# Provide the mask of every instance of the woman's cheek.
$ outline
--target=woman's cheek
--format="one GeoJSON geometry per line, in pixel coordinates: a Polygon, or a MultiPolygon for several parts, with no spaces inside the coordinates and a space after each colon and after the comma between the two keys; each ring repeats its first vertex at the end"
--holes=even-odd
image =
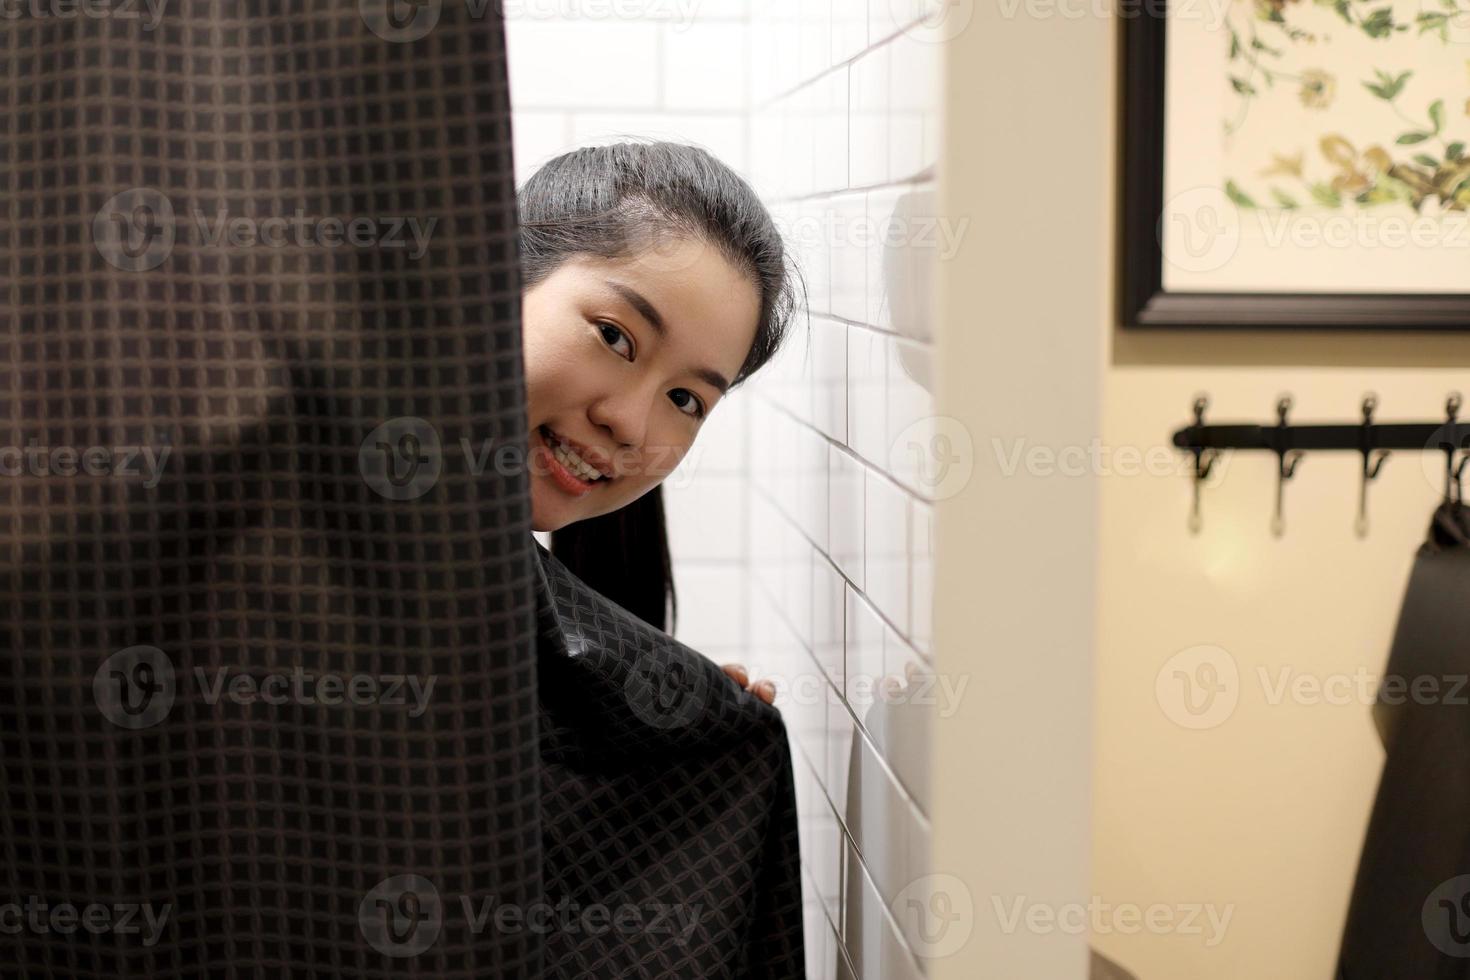
{"type": "Polygon", "coordinates": [[[686,440],[672,440],[662,444],[660,451],[650,467],[655,476],[655,482],[661,483],[668,479],[686,460],[691,448],[690,442],[686,440]]]}

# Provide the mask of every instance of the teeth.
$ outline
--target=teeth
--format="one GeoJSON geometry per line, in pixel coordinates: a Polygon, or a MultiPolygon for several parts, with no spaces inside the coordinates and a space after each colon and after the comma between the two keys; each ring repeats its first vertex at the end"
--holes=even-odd
{"type": "Polygon", "coordinates": [[[573,473],[585,481],[592,482],[602,477],[601,472],[586,462],[569,447],[553,435],[551,443],[552,452],[557,461],[573,473]]]}

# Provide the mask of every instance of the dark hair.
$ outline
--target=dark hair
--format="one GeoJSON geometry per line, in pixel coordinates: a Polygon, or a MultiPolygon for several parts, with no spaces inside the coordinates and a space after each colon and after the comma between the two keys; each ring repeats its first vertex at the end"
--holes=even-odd
{"type": "MultiPolygon", "coordinates": [[[[761,296],[759,320],[753,344],[731,387],[738,385],[771,359],[784,340],[797,300],[798,271],[788,267],[789,253],[767,209],[746,181],[702,148],[675,143],[626,141],[608,145],[583,147],[555,157],[539,168],[518,191],[522,288],[527,291],[551,275],[562,262],[582,253],[610,259],[630,257],[672,236],[702,241],[716,248],[757,286],[761,296]]],[[[619,510],[569,525],[551,534],[552,552],[580,579],[651,624],[667,630],[677,609],[660,486],[619,510]]]]}

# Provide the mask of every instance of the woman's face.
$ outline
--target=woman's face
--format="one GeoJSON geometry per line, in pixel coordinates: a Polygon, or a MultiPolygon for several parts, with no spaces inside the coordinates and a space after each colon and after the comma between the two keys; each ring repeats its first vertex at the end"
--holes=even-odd
{"type": "Polygon", "coordinates": [[[744,361],[754,341],[760,306],[759,289],[715,248],[696,239],[683,238],[623,260],[574,255],[524,295],[522,307],[531,466],[532,529],[550,531],[621,508],[655,487],[677,466],[744,361]]]}

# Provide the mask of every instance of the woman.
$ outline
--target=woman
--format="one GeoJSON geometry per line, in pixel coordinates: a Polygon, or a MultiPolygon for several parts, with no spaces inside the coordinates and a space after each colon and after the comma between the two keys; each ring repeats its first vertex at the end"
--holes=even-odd
{"type": "MultiPolygon", "coordinates": [[[[552,552],[578,577],[650,623],[666,629],[665,606],[675,603],[659,484],[674,470],[723,396],[770,360],[784,338],[795,303],[794,280],[783,241],[768,212],[747,183],[703,149],[668,142],[622,143],[570,151],[544,164],[518,192],[523,298],[522,314],[531,465],[532,528],[552,532],[552,552]]],[[[770,704],[776,692],[770,681],[751,682],[743,666],[731,664],[725,673],[770,704]]]]}

